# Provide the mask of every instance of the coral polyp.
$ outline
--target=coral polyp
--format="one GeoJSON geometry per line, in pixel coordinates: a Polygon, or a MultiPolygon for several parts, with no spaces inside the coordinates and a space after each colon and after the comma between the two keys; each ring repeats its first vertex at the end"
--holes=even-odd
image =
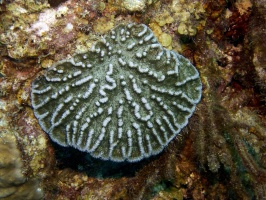
{"type": "Polygon", "coordinates": [[[187,59],[173,51],[165,49],[158,42],[153,33],[146,25],[130,24],[126,25],[120,25],[111,31],[89,51],[83,54],[78,54],[69,59],[62,60],[56,63],[32,83],[31,99],[35,115],[44,131],[48,133],[52,140],[63,146],[71,146],[83,151],[89,152],[92,156],[106,160],[135,162],[159,153],[165,148],[172,139],[178,135],[188,122],[195,109],[196,105],[200,100],[202,87],[198,71],[187,59]]]}

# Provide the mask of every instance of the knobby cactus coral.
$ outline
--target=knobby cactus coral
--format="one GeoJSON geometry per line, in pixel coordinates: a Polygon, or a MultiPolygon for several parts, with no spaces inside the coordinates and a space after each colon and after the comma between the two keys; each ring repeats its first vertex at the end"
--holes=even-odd
{"type": "Polygon", "coordinates": [[[146,25],[127,24],[129,25],[120,25],[111,31],[88,52],[76,55],[70,59],[61,61],[56,63],[46,71],[44,75],[39,76],[32,84],[31,100],[35,115],[44,131],[48,133],[52,140],[63,146],[71,146],[83,151],[89,152],[92,156],[106,160],[134,162],[159,153],[187,124],[190,117],[194,112],[196,104],[200,101],[202,87],[198,71],[187,59],[173,51],[169,51],[161,46],[150,29],[146,25]]]}

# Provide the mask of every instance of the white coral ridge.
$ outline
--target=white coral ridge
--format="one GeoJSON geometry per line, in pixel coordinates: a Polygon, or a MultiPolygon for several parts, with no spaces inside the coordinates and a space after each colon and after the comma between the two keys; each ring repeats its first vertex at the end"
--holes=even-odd
{"type": "Polygon", "coordinates": [[[201,98],[202,86],[198,71],[187,59],[173,51],[169,51],[160,45],[152,32],[145,24],[130,24],[126,25],[120,25],[112,30],[87,53],[76,55],[72,58],[58,62],[48,69],[45,74],[38,77],[32,84],[31,100],[35,115],[44,131],[48,133],[52,140],[63,146],[71,146],[83,151],[89,152],[93,157],[120,162],[124,161],[135,162],[159,153],[164,149],[173,138],[177,136],[186,125],[201,98]]]}

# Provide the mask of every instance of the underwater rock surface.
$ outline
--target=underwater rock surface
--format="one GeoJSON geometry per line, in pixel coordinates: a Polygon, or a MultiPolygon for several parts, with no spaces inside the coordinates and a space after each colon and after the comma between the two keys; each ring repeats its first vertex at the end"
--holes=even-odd
{"type": "Polygon", "coordinates": [[[139,1],[107,0],[25,0],[7,1],[0,1],[0,146],[0,163],[3,163],[3,175],[15,169],[18,176],[6,177],[4,181],[9,181],[2,190],[3,198],[10,199],[11,195],[17,199],[37,198],[44,199],[111,199],[147,199],[151,200],[172,199],[193,199],[197,200],[208,199],[266,199],[266,110],[265,101],[266,97],[265,42],[266,13],[265,0],[241,0],[235,1],[215,0],[143,0],[139,1]],[[161,153],[139,162],[114,162],[93,158],[89,154],[70,147],[63,147],[53,142],[41,127],[34,114],[31,102],[31,83],[42,73],[46,73],[46,69],[61,60],[71,59],[70,55],[84,54],[105,34],[118,25],[130,23],[146,24],[152,31],[160,44],[168,50],[178,52],[191,61],[200,73],[202,84],[202,97],[188,123],[161,153]],[[123,2],[133,2],[128,8],[123,2]],[[145,7],[135,7],[140,3],[145,3],[145,7]],[[132,5],[137,9],[132,12],[132,5]],[[5,155],[10,156],[6,160],[5,155]]]}
{"type": "Polygon", "coordinates": [[[160,153],[163,149],[187,124],[195,109],[196,105],[200,100],[202,87],[198,71],[187,59],[173,51],[169,51],[161,46],[156,39],[152,31],[144,24],[130,24],[126,25],[120,25],[114,29],[101,41],[96,43],[91,50],[83,54],[79,54],[70,59],[61,61],[55,64],[43,75],[37,78],[32,84],[31,100],[35,115],[44,131],[48,133],[53,140],[62,146],[72,146],[80,150],[89,152],[92,156],[106,160],[135,162],[147,157],[160,153]]]}
{"type": "Polygon", "coordinates": [[[0,100],[0,152],[1,155],[0,160],[0,199],[6,200],[27,199],[36,200],[43,199],[44,195],[43,191],[40,185],[40,181],[34,178],[28,177],[24,174],[24,169],[22,157],[19,147],[17,146],[18,140],[17,136],[18,134],[15,129],[7,128],[11,126],[9,126],[4,113],[3,112],[8,107],[4,102],[0,100]]]}

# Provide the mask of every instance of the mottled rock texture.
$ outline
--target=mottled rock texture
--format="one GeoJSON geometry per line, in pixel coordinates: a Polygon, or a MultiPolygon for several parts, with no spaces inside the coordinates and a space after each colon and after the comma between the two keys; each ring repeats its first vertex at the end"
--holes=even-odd
{"type": "Polygon", "coordinates": [[[43,190],[39,186],[39,180],[29,179],[23,174],[23,165],[20,152],[17,146],[17,141],[14,135],[15,130],[7,129],[3,129],[1,122],[0,123],[0,150],[1,154],[0,161],[0,199],[6,200],[27,199],[37,200],[43,198],[43,190]]]}
{"type": "MultiPolygon", "coordinates": [[[[266,65],[265,52],[266,0],[241,0],[233,1],[217,0],[176,0],[146,1],[144,10],[130,11],[122,4],[124,0],[56,0],[23,0],[9,1],[5,0],[0,2],[0,125],[0,140],[10,148],[0,151],[0,161],[7,152],[11,160],[17,159],[22,173],[29,180],[39,180],[45,199],[126,199],[161,199],[191,199],[195,200],[210,199],[264,199],[266,195],[266,130],[265,83],[266,65]],[[43,131],[34,115],[30,98],[31,85],[32,81],[54,63],[73,55],[86,52],[100,37],[121,23],[142,23],[149,26],[160,43],[166,48],[178,52],[190,60],[200,73],[203,87],[202,98],[188,124],[180,133],[184,139],[180,142],[180,136],[173,139],[161,154],[139,162],[131,163],[112,162],[92,158],[88,153],[54,144],[47,134],[43,131]],[[17,138],[13,146],[2,136],[6,129],[10,137],[17,138]],[[14,154],[12,150],[20,152],[14,154]]],[[[26,187],[25,193],[30,193],[40,187],[26,187]]],[[[9,185],[15,185],[16,178],[12,180],[9,185]]],[[[16,190],[13,195],[20,195],[20,190],[16,190]]],[[[6,170],[15,168],[2,167],[6,170]]]]}

